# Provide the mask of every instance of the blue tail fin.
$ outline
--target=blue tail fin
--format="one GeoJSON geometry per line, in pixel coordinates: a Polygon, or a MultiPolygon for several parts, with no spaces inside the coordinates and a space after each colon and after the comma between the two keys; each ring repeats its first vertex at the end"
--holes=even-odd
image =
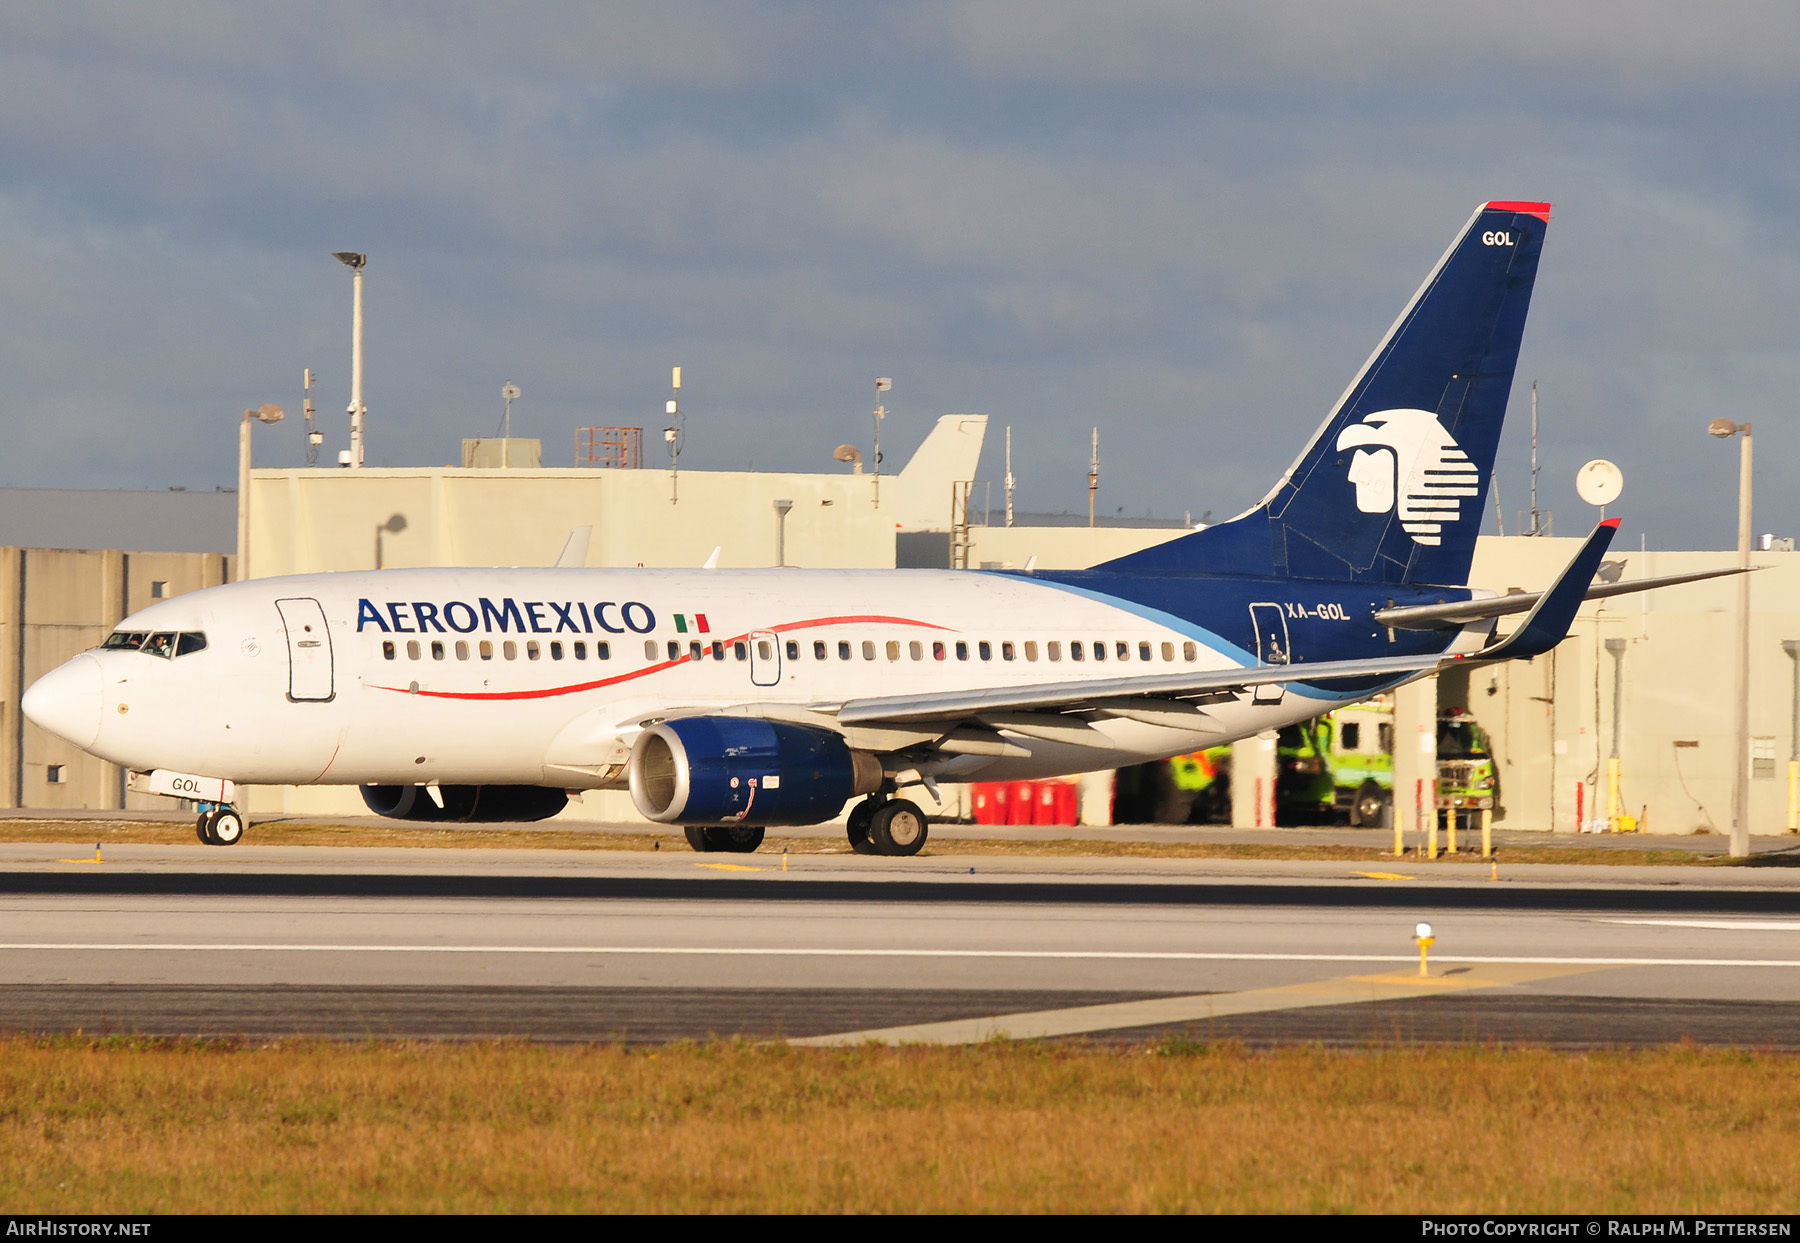
{"type": "Polygon", "coordinates": [[[1199,572],[1379,583],[1464,584],[1472,558],[1550,210],[1544,203],[1491,202],[1482,206],[1447,251],[1294,464],[1257,507],[1233,520],[1095,568],[1138,573],[1199,572]]]}

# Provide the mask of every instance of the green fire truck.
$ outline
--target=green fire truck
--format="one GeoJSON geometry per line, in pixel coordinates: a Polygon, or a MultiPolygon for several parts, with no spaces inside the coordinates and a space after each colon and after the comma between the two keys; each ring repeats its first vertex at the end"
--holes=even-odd
{"type": "MultiPolygon", "coordinates": [[[[1343,818],[1352,826],[1375,827],[1386,824],[1393,797],[1394,724],[1392,703],[1386,697],[1340,709],[1314,720],[1280,730],[1277,743],[1277,821],[1292,824],[1315,824],[1343,818]]],[[[1202,823],[1229,819],[1230,746],[1223,746],[1176,757],[1162,765],[1146,765],[1120,771],[1115,811],[1120,819],[1167,823],[1202,823]]],[[[1448,709],[1440,716],[1437,741],[1438,805],[1466,812],[1495,807],[1496,772],[1487,738],[1474,718],[1464,709],[1448,709]]]]}

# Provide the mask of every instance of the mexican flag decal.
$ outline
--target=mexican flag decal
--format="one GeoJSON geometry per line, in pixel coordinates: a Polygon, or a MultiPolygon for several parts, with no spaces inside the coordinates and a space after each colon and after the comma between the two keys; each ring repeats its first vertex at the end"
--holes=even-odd
{"type": "Polygon", "coordinates": [[[690,633],[707,634],[711,632],[705,614],[698,614],[686,615],[677,613],[673,615],[677,632],[683,634],[690,633]]]}

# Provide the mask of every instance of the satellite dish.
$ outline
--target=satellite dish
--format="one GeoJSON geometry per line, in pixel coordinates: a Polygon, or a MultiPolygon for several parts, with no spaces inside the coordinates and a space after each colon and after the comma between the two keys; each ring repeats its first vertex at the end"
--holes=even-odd
{"type": "Polygon", "coordinates": [[[509,382],[502,388],[502,395],[505,400],[510,401],[521,397],[521,389],[516,385],[509,382]]]}
{"type": "Polygon", "coordinates": [[[1623,474],[1613,462],[1602,459],[1597,459],[1584,464],[1577,473],[1576,485],[1578,494],[1585,502],[1598,507],[1603,507],[1616,501],[1623,492],[1623,474]]]}

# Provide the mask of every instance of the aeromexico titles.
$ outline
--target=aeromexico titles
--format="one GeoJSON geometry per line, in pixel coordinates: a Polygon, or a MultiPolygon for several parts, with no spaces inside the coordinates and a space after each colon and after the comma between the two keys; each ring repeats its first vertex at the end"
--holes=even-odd
{"type": "Polygon", "coordinates": [[[859,849],[910,855],[926,841],[925,799],[945,780],[1003,780],[1088,771],[1177,754],[1290,724],[1454,663],[1536,656],[1563,639],[1581,601],[1700,576],[1595,585],[1594,576],[1617,522],[1602,523],[1547,591],[1499,596],[1466,583],[1549,215],[1547,203],[1490,202],[1477,209],[1294,462],[1259,504],[1235,519],[1082,571],[420,569],[256,579],[163,600],[125,619],[103,645],[52,670],[28,690],[22,707],[35,723],[130,771],[133,788],[201,802],[201,840],[231,845],[245,832],[235,788],[243,784],[357,784],[375,812],[422,821],[536,819],[561,811],[570,792],[625,786],[648,819],[684,826],[696,850],[754,850],[766,826],[818,823],[850,809],[846,832],[859,849]],[[1499,617],[1525,615],[1501,638],[1499,617]]]}

